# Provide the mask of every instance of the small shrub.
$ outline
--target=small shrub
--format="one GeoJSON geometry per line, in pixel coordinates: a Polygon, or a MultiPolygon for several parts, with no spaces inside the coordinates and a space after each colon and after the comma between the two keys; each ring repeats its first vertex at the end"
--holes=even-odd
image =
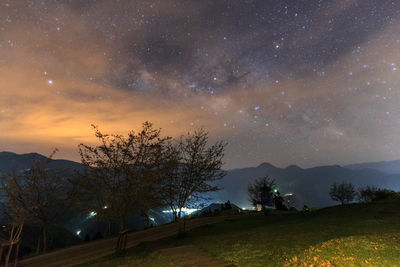
{"type": "Polygon", "coordinates": [[[396,195],[396,192],[392,190],[386,189],[380,189],[376,191],[375,197],[374,201],[377,201],[387,199],[396,195]]]}
{"type": "Polygon", "coordinates": [[[309,207],[306,205],[304,205],[302,211],[303,212],[310,212],[311,211],[309,207]]]}
{"type": "Polygon", "coordinates": [[[290,208],[289,206],[289,211],[296,211],[297,212],[298,211],[295,207],[291,206],[290,208]]]}

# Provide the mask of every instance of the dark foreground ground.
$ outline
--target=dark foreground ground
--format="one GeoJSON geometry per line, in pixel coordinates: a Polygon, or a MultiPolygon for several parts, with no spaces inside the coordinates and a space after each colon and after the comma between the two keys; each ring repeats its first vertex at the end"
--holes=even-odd
{"type": "MultiPolygon", "coordinates": [[[[109,238],[101,240],[87,243],[51,252],[23,260],[19,262],[18,266],[58,266],[73,266],[106,256],[114,253],[114,249],[116,242],[116,238],[109,238]]],[[[178,226],[174,223],[166,225],[128,234],[127,247],[130,248],[138,245],[139,243],[157,240],[171,236],[176,235],[178,231],[178,226]]],[[[186,228],[189,230],[204,225],[216,223],[235,216],[222,216],[199,218],[186,221],[186,228]]]]}
{"type": "Polygon", "coordinates": [[[239,216],[221,219],[217,224],[205,224],[188,232],[185,237],[171,236],[160,240],[149,242],[144,242],[122,254],[109,256],[84,264],[83,266],[225,266],[231,265],[242,266],[400,266],[400,200],[396,198],[371,204],[353,204],[326,208],[312,212],[288,214],[271,214],[264,216],[239,216]]]}

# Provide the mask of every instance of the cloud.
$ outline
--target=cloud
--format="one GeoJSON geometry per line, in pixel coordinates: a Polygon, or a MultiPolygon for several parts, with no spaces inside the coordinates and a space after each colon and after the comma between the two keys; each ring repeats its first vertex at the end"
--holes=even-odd
{"type": "Polygon", "coordinates": [[[396,69],[400,67],[397,14],[394,2],[362,1],[351,0],[320,3],[265,1],[187,1],[159,0],[151,3],[147,1],[74,1],[70,3],[55,1],[2,3],[0,14],[0,136],[2,148],[19,152],[36,151],[47,154],[55,145],[61,149],[59,156],[77,159],[76,146],[81,142],[95,142],[90,124],[95,123],[106,132],[123,133],[139,128],[142,122],[148,120],[163,128],[166,134],[175,136],[203,125],[211,132],[212,140],[225,139],[230,142],[226,159],[228,167],[249,166],[265,160],[280,165],[295,163],[307,166],[340,162],[346,163],[377,158],[387,159],[400,155],[400,146],[395,145],[399,133],[398,76],[396,69]]]}

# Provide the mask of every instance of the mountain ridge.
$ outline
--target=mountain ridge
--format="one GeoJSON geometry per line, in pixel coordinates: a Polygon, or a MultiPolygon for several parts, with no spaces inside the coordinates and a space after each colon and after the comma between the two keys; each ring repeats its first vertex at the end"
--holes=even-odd
{"type": "Polygon", "coordinates": [[[400,160],[393,160],[389,161],[375,161],[371,162],[359,163],[346,165],[342,166],[348,168],[355,170],[366,169],[375,169],[390,174],[396,174],[400,173],[400,160]]]}
{"type": "MultiPolygon", "coordinates": [[[[302,168],[296,165],[289,165],[283,168],[276,167],[272,164],[266,162],[260,164],[256,167],[239,168],[231,170],[227,170],[227,175],[217,183],[223,190],[211,194],[215,201],[225,202],[228,200],[242,207],[249,207],[249,203],[247,199],[247,185],[256,179],[268,175],[274,179],[281,193],[294,193],[296,200],[296,205],[299,209],[304,205],[318,207],[322,207],[335,204],[329,197],[329,188],[334,182],[339,183],[343,181],[354,183],[356,189],[369,185],[373,185],[398,191],[400,190],[400,173],[392,173],[385,171],[386,162],[381,166],[375,162],[353,165],[347,165],[343,166],[337,165],[316,166],[311,168],[302,168]],[[377,168],[363,168],[366,166],[371,166],[371,164],[377,168]]],[[[4,151],[0,153],[0,170],[3,174],[16,171],[31,168],[36,158],[47,160],[48,158],[37,153],[18,154],[4,151]]],[[[59,159],[53,159],[49,161],[48,167],[54,169],[59,169],[68,170],[69,174],[73,175],[76,170],[83,168],[82,164],[74,161],[59,159]]],[[[392,161],[390,166],[395,170],[394,166],[396,161],[392,161]]]]}

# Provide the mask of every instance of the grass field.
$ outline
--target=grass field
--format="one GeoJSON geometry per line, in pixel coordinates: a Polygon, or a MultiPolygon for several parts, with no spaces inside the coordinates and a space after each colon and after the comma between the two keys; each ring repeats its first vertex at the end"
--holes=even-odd
{"type": "Polygon", "coordinates": [[[236,219],[213,225],[204,226],[188,232],[186,236],[182,238],[173,237],[154,242],[141,244],[123,254],[110,256],[94,262],[89,263],[83,266],[181,266],[182,262],[176,259],[176,255],[171,255],[163,252],[167,248],[191,245],[210,256],[222,261],[242,266],[400,266],[400,199],[392,199],[380,202],[368,204],[353,204],[326,208],[308,213],[302,213],[259,216],[240,216],[236,219]]]}

